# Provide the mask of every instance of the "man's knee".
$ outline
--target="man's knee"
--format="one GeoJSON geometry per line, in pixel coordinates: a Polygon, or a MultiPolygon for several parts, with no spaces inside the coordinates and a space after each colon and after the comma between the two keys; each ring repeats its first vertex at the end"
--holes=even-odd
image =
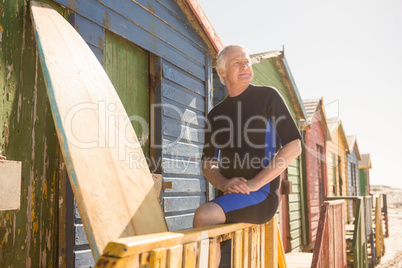
{"type": "Polygon", "coordinates": [[[194,220],[193,222],[194,228],[217,224],[221,224],[225,222],[225,215],[223,209],[217,204],[212,202],[208,202],[200,206],[196,211],[194,215],[194,220]]]}

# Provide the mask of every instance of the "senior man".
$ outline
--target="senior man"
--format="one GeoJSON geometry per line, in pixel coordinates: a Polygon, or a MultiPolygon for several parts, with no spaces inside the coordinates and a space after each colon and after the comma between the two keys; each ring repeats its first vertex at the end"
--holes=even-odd
{"type": "Polygon", "coordinates": [[[296,125],[283,99],[277,90],[273,87],[257,86],[250,84],[253,79],[253,72],[248,51],[245,47],[238,45],[230,45],[223,48],[217,58],[217,71],[221,81],[227,87],[228,97],[212,109],[208,115],[205,133],[205,141],[202,158],[202,170],[205,177],[220,193],[219,197],[200,206],[194,216],[194,227],[200,227],[217,224],[241,222],[259,224],[269,221],[275,214],[279,204],[280,175],[287,167],[301,152],[301,137],[296,125]]]}

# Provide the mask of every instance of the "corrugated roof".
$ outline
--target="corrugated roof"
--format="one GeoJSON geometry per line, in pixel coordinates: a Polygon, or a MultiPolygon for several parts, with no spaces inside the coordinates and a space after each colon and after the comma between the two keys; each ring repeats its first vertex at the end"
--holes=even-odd
{"type": "Polygon", "coordinates": [[[342,121],[338,118],[329,118],[331,119],[327,119],[327,121],[329,128],[331,132],[331,136],[340,126],[341,130],[341,137],[339,137],[343,140],[347,147],[346,149],[348,153],[350,152],[347,139],[346,137],[346,133],[343,127],[342,121]]]}
{"type": "Polygon", "coordinates": [[[320,113],[320,123],[324,131],[326,140],[331,141],[332,140],[330,131],[326,117],[324,105],[323,107],[323,100],[322,98],[320,99],[313,99],[303,100],[303,104],[306,114],[307,120],[306,118],[305,126],[308,127],[312,122],[316,114],[316,113],[320,113]]]}
{"type": "Polygon", "coordinates": [[[316,112],[319,108],[318,106],[320,103],[320,99],[310,99],[308,100],[303,100],[304,109],[305,109],[307,117],[306,120],[309,123],[307,124],[311,123],[312,120],[316,112]]]}
{"type": "Polygon", "coordinates": [[[358,160],[362,160],[362,155],[360,153],[357,142],[357,138],[356,135],[351,135],[346,137],[348,144],[350,153],[351,152],[352,152],[354,148],[358,159],[358,160]]]}
{"type": "Polygon", "coordinates": [[[358,162],[359,168],[367,168],[371,169],[372,167],[370,154],[362,154],[362,160],[361,160],[358,162]]]}

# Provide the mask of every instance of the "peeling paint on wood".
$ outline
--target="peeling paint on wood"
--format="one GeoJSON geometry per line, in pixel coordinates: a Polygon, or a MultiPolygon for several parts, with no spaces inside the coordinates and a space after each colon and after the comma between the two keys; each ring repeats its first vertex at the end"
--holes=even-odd
{"type": "MultiPolygon", "coordinates": [[[[0,151],[9,159],[22,161],[21,198],[21,209],[14,211],[0,212],[0,267],[49,267],[58,266],[56,257],[57,219],[57,204],[55,197],[58,186],[58,177],[56,173],[58,161],[57,152],[58,144],[46,94],[42,71],[37,62],[36,47],[31,29],[31,24],[28,12],[27,1],[21,0],[2,2],[2,16],[0,16],[0,23],[3,32],[1,41],[0,74],[0,79],[3,86],[0,96],[0,124],[1,128],[0,141],[0,151]]],[[[53,2],[49,3],[60,12],[64,12],[63,8],[53,2]]]]}

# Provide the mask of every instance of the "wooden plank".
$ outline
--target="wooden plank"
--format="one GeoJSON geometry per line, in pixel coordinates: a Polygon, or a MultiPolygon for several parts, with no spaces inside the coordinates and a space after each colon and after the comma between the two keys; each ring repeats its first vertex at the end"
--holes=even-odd
{"type": "Polygon", "coordinates": [[[197,256],[196,267],[201,268],[208,268],[209,250],[209,240],[207,237],[206,239],[202,239],[202,240],[198,242],[198,246],[199,250],[197,254],[197,256]]]}
{"type": "Polygon", "coordinates": [[[280,232],[279,231],[279,225],[276,226],[278,226],[277,237],[278,237],[277,239],[278,243],[277,247],[278,253],[278,267],[281,268],[287,268],[287,261],[285,257],[285,253],[282,241],[280,232]]]}
{"type": "Polygon", "coordinates": [[[276,221],[276,220],[275,216],[272,220],[267,223],[266,222],[265,231],[265,243],[266,247],[265,252],[265,263],[266,267],[270,268],[274,268],[278,267],[278,233],[277,235],[278,230],[275,225],[276,221]]]}
{"type": "Polygon", "coordinates": [[[194,213],[192,212],[184,212],[186,213],[181,213],[178,215],[166,215],[165,217],[169,231],[176,231],[184,229],[188,229],[193,227],[193,221],[194,213]]]}
{"type": "Polygon", "coordinates": [[[205,124],[205,118],[203,113],[198,111],[193,110],[174,101],[169,100],[163,98],[162,102],[163,100],[162,112],[165,117],[169,117],[175,119],[184,123],[188,125],[193,125],[199,127],[204,128],[205,124]]]}
{"type": "Polygon", "coordinates": [[[174,139],[169,137],[164,137],[163,142],[162,140],[163,152],[164,154],[178,157],[182,157],[191,158],[195,160],[201,160],[201,158],[203,147],[202,145],[198,144],[183,142],[178,139],[174,139]]]}
{"type": "Polygon", "coordinates": [[[206,198],[205,195],[201,195],[203,196],[181,196],[165,197],[164,200],[164,210],[166,213],[171,212],[185,211],[197,209],[200,205],[206,202],[206,198]]]}
{"type": "Polygon", "coordinates": [[[210,238],[209,243],[209,259],[208,261],[209,267],[217,267],[217,255],[216,247],[220,247],[220,242],[219,244],[216,238],[210,238]]]}
{"type": "Polygon", "coordinates": [[[162,248],[158,249],[155,249],[151,251],[150,255],[150,259],[149,263],[150,267],[157,268],[165,268],[166,266],[166,249],[162,248]]]}
{"type": "Polygon", "coordinates": [[[42,66],[43,69],[56,128],[72,186],[92,251],[96,261],[108,242],[120,237],[166,231],[167,228],[148,167],[130,167],[129,163],[130,155],[135,154],[144,157],[131,124],[127,124],[127,115],[111,83],[102,67],[85,42],[66,20],[47,5],[31,2],[31,13],[42,66]],[[100,123],[99,104],[112,105],[116,109],[107,115],[120,120],[117,125],[100,123]],[[106,140],[107,133],[116,133],[119,128],[124,130],[124,136],[119,138],[120,146],[110,147],[106,140]]]}
{"type": "Polygon", "coordinates": [[[178,267],[178,268],[182,267],[182,258],[183,252],[182,254],[183,248],[183,246],[181,245],[178,245],[168,248],[167,253],[167,267],[169,268],[173,268],[178,267]]]}
{"type": "Polygon", "coordinates": [[[164,173],[174,174],[193,175],[201,175],[201,163],[199,162],[185,160],[168,158],[168,156],[167,156],[163,158],[162,163],[162,169],[164,173]]]}
{"type": "Polygon", "coordinates": [[[192,108],[201,112],[204,112],[205,108],[205,98],[201,95],[187,89],[166,79],[162,79],[162,96],[168,99],[173,100],[186,106],[192,108]]]}
{"type": "Polygon", "coordinates": [[[249,267],[250,262],[249,261],[249,251],[248,249],[250,245],[250,228],[244,228],[243,231],[243,239],[242,237],[243,243],[243,254],[242,252],[243,258],[243,266],[241,267],[249,267]]]}
{"type": "Polygon", "coordinates": [[[190,91],[192,91],[202,96],[205,96],[205,85],[203,81],[205,81],[203,79],[199,79],[195,77],[189,73],[182,72],[178,67],[164,60],[163,63],[162,67],[163,73],[163,78],[175,83],[185,88],[190,91]]]}
{"type": "Polygon", "coordinates": [[[205,190],[205,180],[200,178],[180,177],[169,177],[165,176],[163,180],[167,183],[171,183],[171,188],[164,188],[164,192],[167,193],[183,193],[181,192],[189,193],[204,192],[205,190]]]}
{"type": "Polygon", "coordinates": [[[193,126],[188,126],[181,122],[167,117],[163,117],[163,122],[162,131],[163,135],[165,135],[170,137],[177,138],[189,141],[198,143],[199,144],[203,144],[204,142],[204,129],[193,126]]]}
{"type": "Polygon", "coordinates": [[[190,243],[184,244],[183,249],[184,253],[183,260],[183,266],[186,267],[195,267],[196,265],[196,261],[197,255],[196,257],[197,251],[197,242],[194,242],[190,243]]]}

